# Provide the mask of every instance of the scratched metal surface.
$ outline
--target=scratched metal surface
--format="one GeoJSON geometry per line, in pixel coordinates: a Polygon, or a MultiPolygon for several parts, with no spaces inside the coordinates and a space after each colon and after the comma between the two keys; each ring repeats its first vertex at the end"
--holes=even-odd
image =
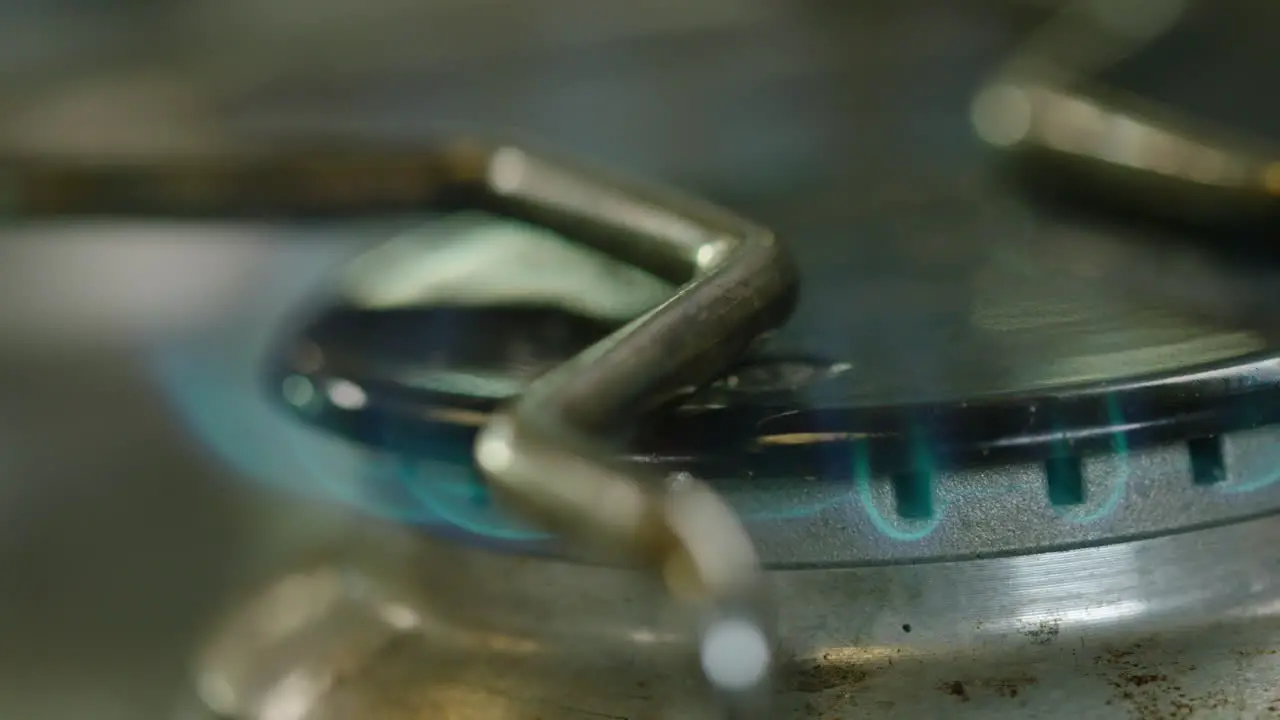
{"type": "MultiPolygon", "coordinates": [[[[1273,519],[1191,534],[1106,547],[1004,559],[861,569],[775,572],[773,579],[780,600],[783,633],[792,657],[779,676],[778,717],[788,720],[918,717],[1150,720],[1174,718],[1259,718],[1280,715],[1276,678],[1280,675],[1280,564],[1271,552],[1280,530],[1273,519]]],[[[284,576],[267,592],[242,605],[199,663],[198,691],[225,715],[246,720],[434,717],[456,720],[614,719],[697,720],[708,716],[698,697],[689,621],[655,601],[655,588],[630,573],[497,556],[369,532],[360,549],[284,576]]]]}

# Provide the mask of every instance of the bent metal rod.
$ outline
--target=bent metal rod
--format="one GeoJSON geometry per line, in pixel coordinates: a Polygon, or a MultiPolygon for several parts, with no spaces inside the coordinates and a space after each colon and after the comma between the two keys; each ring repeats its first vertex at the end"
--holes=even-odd
{"type": "Polygon", "coordinates": [[[666,190],[627,183],[513,146],[460,143],[424,153],[389,150],[165,159],[153,162],[99,162],[36,158],[0,161],[0,191],[10,212],[18,218],[55,215],[318,216],[456,207],[489,209],[551,229],[679,285],[672,297],[530,384],[517,401],[492,417],[475,440],[475,462],[497,496],[518,513],[560,536],[580,556],[623,560],[654,570],[672,596],[701,610],[700,654],[706,678],[726,717],[769,717],[769,683],[774,661],[774,624],[754,546],[732,509],[709,486],[687,474],[660,478],[622,460],[611,444],[625,428],[684,388],[706,382],[738,358],[763,333],[782,323],[793,309],[797,277],[789,256],[773,234],[714,206],[666,190]]]}

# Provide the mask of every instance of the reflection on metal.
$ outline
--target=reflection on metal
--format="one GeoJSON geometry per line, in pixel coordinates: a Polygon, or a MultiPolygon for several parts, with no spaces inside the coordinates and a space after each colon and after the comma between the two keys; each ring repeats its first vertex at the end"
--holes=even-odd
{"type": "Polygon", "coordinates": [[[285,577],[260,598],[238,610],[237,615],[229,620],[230,631],[217,635],[199,660],[202,672],[196,680],[202,698],[216,712],[229,717],[254,717],[263,720],[303,720],[311,716],[342,671],[357,668],[396,632],[372,606],[365,605],[351,586],[352,580],[340,572],[318,569],[285,577]],[[288,663],[277,667],[281,652],[288,652],[288,663]]]}
{"type": "MultiPolygon", "coordinates": [[[[1135,717],[1264,717],[1274,701],[1280,637],[1280,578],[1269,550],[1280,540],[1280,525],[1274,519],[1126,544],[1010,558],[891,567],[781,571],[773,574],[791,657],[780,675],[775,720],[917,717],[1126,720],[1135,717]]],[[[711,706],[689,687],[685,670],[700,662],[694,621],[682,613],[654,613],[655,590],[632,572],[551,561],[535,562],[405,537],[363,534],[362,555],[282,579],[218,628],[217,638],[238,638],[239,653],[209,654],[195,669],[204,699],[239,720],[273,720],[260,701],[306,669],[315,677],[342,677],[314,699],[304,720],[358,717],[404,720],[424,718],[653,718],[657,720],[702,720],[711,706]],[[250,609],[280,603],[282,594],[300,611],[287,628],[250,609]],[[307,650],[318,646],[334,649],[322,657],[307,650]]]]}
{"type": "Polygon", "coordinates": [[[1274,195],[1280,195],[1280,162],[1274,162],[1267,165],[1262,172],[1262,182],[1267,191],[1274,195]]]}
{"type": "Polygon", "coordinates": [[[1005,149],[1027,144],[1080,158],[1201,185],[1257,191],[1260,179],[1265,189],[1267,158],[1218,140],[1204,139],[1192,133],[1173,129],[1162,120],[1137,114],[1132,104],[1108,103],[1068,91],[1024,81],[1020,84],[1000,83],[987,87],[976,97],[971,111],[974,128],[984,141],[1005,149]]]}
{"type": "Polygon", "coordinates": [[[292,374],[283,381],[282,393],[288,403],[300,408],[305,408],[315,396],[315,391],[312,383],[304,377],[292,374]]]}
{"type": "Polygon", "coordinates": [[[807,446],[828,443],[838,443],[842,445],[867,437],[867,433],[823,432],[813,433],[784,433],[759,436],[756,441],[759,446],[807,446]]]}
{"type": "Polygon", "coordinates": [[[331,402],[335,407],[345,410],[359,410],[367,404],[367,396],[361,386],[346,380],[332,380],[325,389],[331,402]]]}
{"type": "Polygon", "coordinates": [[[644,270],[613,259],[544,229],[479,213],[438,219],[362,254],[343,269],[339,282],[345,298],[358,308],[379,310],[458,305],[498,306],[509,305],[553,307],[586,317],[621,323],[638,316],[671,295],[673,287],[644,270]]]}
{"type": "Polygon", "coordinates": [[[1083,243],[1065,249],[1033,245],[1011,245],[986,260],[974,277],[970,323],[1006,354],[1037,361],[1013,363],[1007,372],[1007,388],[1061,387],[1070,384],[1111,380],[1129,375],[1153,375],[1233,360],[1268,348],[1266,335],[1244,323],[1217,323],[1158,304],[1118,282],[1114,287],[1080,281],[1097,272],[1121,272],[1130,258],[1115,255],[1111,248],[1083,243]],[[1043,268],[1056,265],[1062,270],[1046,277],[1043,268]]]}
{"type": "Polygon", "coordinates": [[[988,144],[1030,158],[1043,153],[1062,170],[1084,171],[1089,178],[1148,202],[1155,198],[1164,212],[1202,211],[1207,208],[1233,215],[1263,207],[1275,191],[1273,164],[1279,150],[1258,139],[1242,136],[1178,113],[1172,108],[1104,86],[1095,77],[1098,72],[1138,52],[1172,28],[1187,12],[1186,0],[1162,0],[1158,2],[1115,2],[1079,0],[1071,3],[1023,43],[973,99],[970,116],[977,135],[988,144]]]}
{"type": "MultiPolygon", "coordinates": [[[[464,396],[497,400],[508,400],[518,395],[527,383],[525,378],[513,373],[489,372],[482,370],[453,371],[446,368],[417,369],[409,367],[395,376],[408,387],[415,389],[422,389],[445,393],[455,393],[464,396]]],[[[441,408],[428,411],[443,420],[449,417],[458,417],[464,425],[473,425],[473,414],[453,415],[452,409],[441,408]]]]}
{"type": "Polygon", "coordinates": [[[980,138],[990,144],[1000,147],[1011,147],[1025,140],[1032,129],[1034,109],[1028,91],[1018,85],[998,83],[985,88],[978,93],[973,102],[970,113],[971,122],[980,138]]]}

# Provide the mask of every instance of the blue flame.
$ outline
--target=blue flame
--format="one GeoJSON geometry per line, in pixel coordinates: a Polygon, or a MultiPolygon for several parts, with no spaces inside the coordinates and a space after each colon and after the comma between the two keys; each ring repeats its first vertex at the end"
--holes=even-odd
{"type": "MultiPolygon", "coordinates": [[[[1112,450],[1123,463],[1123,469],[1119,476],[1113,481],[1111,491],[1106,499],[1092,512],[1076,515],[1067,512],[1059,513],[1062,518],[1074,524],[1090,524],[1111,516],[1118,508],[1126,493],[1131,471],[1131,456],[1127,438],[1122,432],[1114,432],[1111,436],[1112,450]]],[[[1123,428],[1126,422],[1123,412],[1114,396],[1108,396],[1106,403],[1109,424],[1113,428],[1123,428]]]]}
{"type": "MultiPolygon", "coordinates": [[[[549,537],[524,526],[494,506],[488,491],[468,465],[407,458],[364,446],[303,422],[276,406],[262,382],[260,363],[277,332],[323,280],[350,255],[352,239],[345,234],[328,245],[317,237],[304,244],[283,244],[261,263],[262,281],[240,300],[242,305],[213,326],[195,330],[192,335],[160,342],[143,353],[154,382],[165,394],[177,416],[208,453],[242,479],[307,497],[351,507],[397,522],[518,546],[544,541],[549,537]]],[[[846,499],[840,494],[815,503],[744,508],[744,520],[755,523],[785,522],[808,517],[846,499]]]]}
{"type": "Polygon", "coordinates": [[[214,360],[192,349],[165,347],[152,354],[150,366],[156,381],[193,434],[221,461],[239,476],[272,487],[366,510],[392,521],[417,525],[450,525],[496,539],[529,540],[543,537],[519,532],[514,525],[500,519],[492,521],[476,511],[475,476],[466,469],[436,462],[422,466],[362,447],[289,418],[214,360]]]}
{"type": "Polygon", "coordinates": [[[466,532],[491,539],[509,542],[541,542],[552,538],[549,534],[522,528],[502,514],[494,511],[491,495],[487,488],[473,475],[462,482],[438,482],[439,478],[423,478],[410,461],[401,459],[397,464],[401,481],[412,497],[429,513],[466,532]]]}
{"type": "MultiPolygon", "coordinates": [[[[945,512],[946,504],[940,502],[928,520],[920,520],[910,521],[914,528],[899,528],[888,520],[875,504],[870,485],[872,474],[870,468],[870,453],[866,440],[858,440],[853,444],[854,464],[854,476],[859,500],[864,511],[875,528],[884,535],[896,541],[905,542],[917,541],[929,536],[937,529],[945,512]]],[[[933,472],[932,467],[926,470],[932,478],[933,472]]]]}
{"type": "MultiPolygon", "coordinates": [[[[442,529],[451,528],[481,539],[518,544],[545,542],[551,536],[525,527],[495,506],[488,490],[469,466],[410,458],[362,446],[301,422],[275,407],[251,374],[235,368],[239,364],[214,347],[219,343],[179,344],[156,346],[149,355],[151,374],[191,433],[219,460],[239,476],[261,484],[364,510],[395,522],[442,529]]],[[[847,500],[839,495],[808,504],[744,511],[743,516],[748,523],[768,523],[806,518],[847,500]]]]}
{"type": "MultiPolygon", "coordinates": [[[[339,438],[279,412],[253,382],[240,377],[214,353],[200,347],[171,345],[159,348],[151,355],[152,374],[190,430],[217,458],[241,476],[268,485],[368,511],[392,521],[459,533],[480,540],[520,546],[548,541],[549,536],[521,525],[494,505],[487,489],[469,466],[400,457],[339,438]]],[[[743,519],[750,524],[804,520],[838,505],[859,506],[876,530],[894,541],[916,542],[934,533],[948,512],[944,496],[928,519],[897,522],[879,509],[873,496],[869,446],[864,439],[853,444],[853,475],[849,493],[839,492],[812,503],[743,510],[743,519]]],[[[1131,472],[1131,452],[1124,434],[1113,434],[1112,450],[1123,462],[1106,498],[1086,514],[1058,513],[1063,520],[1080,525],[1101,521],[1115,513],[1127,493],[1131,472]]],[[[1221,492],[1239,493],[1253,491],[1280,481],[1280,468],[1241,485],[1222,487],[1221,492]]],[[[1115,427],[1124,427],[1126,418],[1114,398],[1108,400],[1108,421],[1115,427]]]]}

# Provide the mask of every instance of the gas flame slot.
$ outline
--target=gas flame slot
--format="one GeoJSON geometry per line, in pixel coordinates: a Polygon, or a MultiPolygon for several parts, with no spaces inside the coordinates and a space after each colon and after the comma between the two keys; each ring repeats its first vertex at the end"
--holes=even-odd
{"type": "Polygon", "coordinates": [[[1048,496],[1051,505],[1057,507],[1081,505],[1085,502],[1086,493],[1081,460],[1078,456],[1061,456],[1049,459],[1046,463],[1046,477],[1048,496]]]}
{"type": "Polygon", "coordinates": [[[1194,485],[1203,486],[1213,485],[1223,481],[1226,475],[1222,445],[1219,437],[1194,438],[1187,443],[1191,466],[1194,485]]]}
{"type": "Polygon", "coordinates": [[[934,516],[933,477],[929,471],[917,470],[893,475],[891,479],[897,514],[904,519],[927,520],[934,516]]]}

